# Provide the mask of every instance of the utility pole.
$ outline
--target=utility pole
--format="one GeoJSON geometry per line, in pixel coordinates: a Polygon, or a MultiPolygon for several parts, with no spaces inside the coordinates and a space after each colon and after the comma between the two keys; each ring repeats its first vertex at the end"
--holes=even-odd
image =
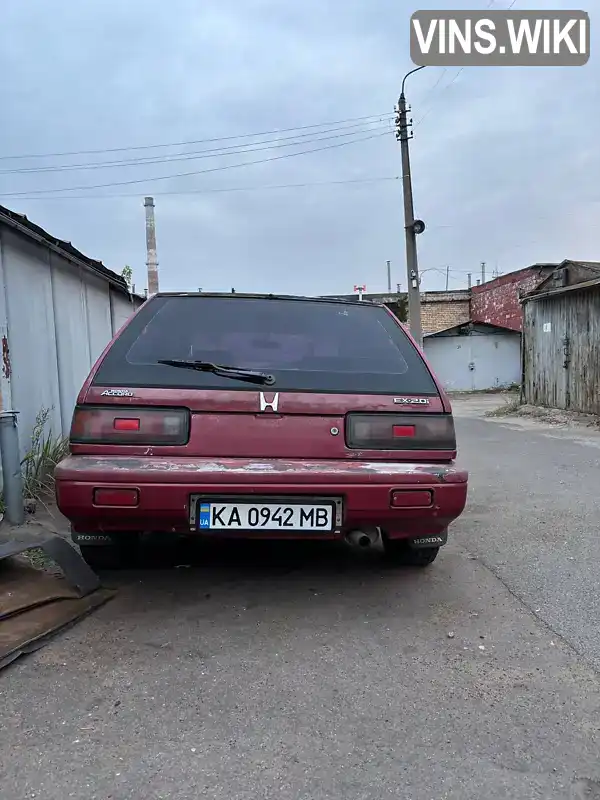
{"type": "Polygon", "coordinates": [[[448,291],[449,287],[449,273],[450,269],[449,266],[446,266],[446,275],[445,290],[448,291]]]}
{"type": "Polygon", "coordinates": [[[408,130],[412,123],[407,117],[407,109],[404,89],[406,78],[424,67],[417,67],[406,74],[403,79],[398,104],[396,121],[397,127],[397,138],[400,142],[401,150],[406,255],[408,284],[407,282],[409,322],[412,335],[418,344],[422,347],[422,334],[418,264],[416,240],[416,235],[423,232],[425,227],[423,221],[414,219],[414,210],[410,164],[409,145],[409,135],[408,130]]]}
{"type": "Polygon", "coordinates": [[[391,269],[391,262],[389,259],[387,262],[387,273],[388,289],[388,293],[392,293],[391,269]]]}
{"type": "Polygon", "coordinates": [[[481,264],[481,284],[484,284],[486,281],[486,262],[482,261],[481,264]]]}
{"type": "Polygon", "coordinates": [[[145,197],[144,203],[146,218],[146,237],[147,259],[148,295],[154,295],[159,291],[158,274],[158,266],[156,242],[154,203],[153,197],[145,197]]]}

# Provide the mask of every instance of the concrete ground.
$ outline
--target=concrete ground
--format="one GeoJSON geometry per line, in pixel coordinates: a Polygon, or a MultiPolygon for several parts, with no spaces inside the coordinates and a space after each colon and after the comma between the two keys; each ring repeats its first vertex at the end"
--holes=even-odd
{"type": "Polygon", "coordinates": [[[253,545],[230,554],[208,550],[199,565],[108,577],[122,585],[118,598],[34,655],[16,663],[0,674],[0,797],[4,800],[38,797],[47,800],[195,800],[202,797],[227,800],[372,800],[391,797],[409,800],[600,799],[600,569],[598,559],[600,433],[580,428],[552,427],[535,420],[482,416],[505,399],[472,395],[454,398],[461,457],[472,472],[468,511],[454,527],[452,540],[429,571],[396,571],[382,566],[375,553],[361,560],[332,547],[253,545]]]}

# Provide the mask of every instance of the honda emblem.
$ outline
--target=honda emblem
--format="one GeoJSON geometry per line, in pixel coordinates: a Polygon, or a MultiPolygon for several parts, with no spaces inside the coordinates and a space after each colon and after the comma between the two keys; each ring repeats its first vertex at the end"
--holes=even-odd
{"type": "Polygon", "coordinates": [[[266,398],[265,393],[260,392],[260,411],[264,412],[268,409],[276,413],[278,410],[279,393],[274,393],[273,398],[270,402],[266,398]]]}

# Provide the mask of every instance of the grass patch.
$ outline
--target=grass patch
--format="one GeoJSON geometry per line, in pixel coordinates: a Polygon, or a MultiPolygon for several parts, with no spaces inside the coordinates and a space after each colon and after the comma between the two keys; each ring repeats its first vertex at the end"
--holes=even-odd
{"type": "Polygon", "coordinates": [[[55,488],[54,471],[57,464],[67,456],[69,451],[68,437],[54,437],[51,430],[46,434],[46,430],[52,409],[42,408],[36,417],[31,439],[31,445],[21,464],[23,480],[24,498],[43,502],[44,498],[53,497],[55,488]]]}
{"type": "MultiPolygon", "coordinates": [[[[53,435],[51,429],[46,433],[52,408],[42,408],[37,414],[31,438],[29,449],[21,462],[21,470],[23,485],[23,497],[26,509],[32,514],[35,510],[35,505],[39,502],[45,505],[48,500],[53,501],[55,490],[54,470],[57,464],[69,454],[69,442],[67,437],[53,435]]],[[[5,513],[4,496],[0,492],[0,519],[5,513]]]]}

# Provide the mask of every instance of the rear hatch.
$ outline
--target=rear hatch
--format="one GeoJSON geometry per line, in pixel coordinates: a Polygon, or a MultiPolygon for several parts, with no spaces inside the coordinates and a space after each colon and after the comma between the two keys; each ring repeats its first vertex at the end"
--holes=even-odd
{"type": "Polygon", "coordinates": [[[108,349],[81,394],[72,432],[74,452],[102,452],[213,458],[358,459],[449,461],[455,457],[455,434],[449,405],[422,357],[398,321],[383,307],[368,303],[294,298],[199,294],[195,295],[157,295],[145,304],[108,349]],[[215,374],[210,367],[192,368],[198,362],[239,368],[254,374],[215,374]],[[158,363],[176,360],[178,365],[158,363]]]}

